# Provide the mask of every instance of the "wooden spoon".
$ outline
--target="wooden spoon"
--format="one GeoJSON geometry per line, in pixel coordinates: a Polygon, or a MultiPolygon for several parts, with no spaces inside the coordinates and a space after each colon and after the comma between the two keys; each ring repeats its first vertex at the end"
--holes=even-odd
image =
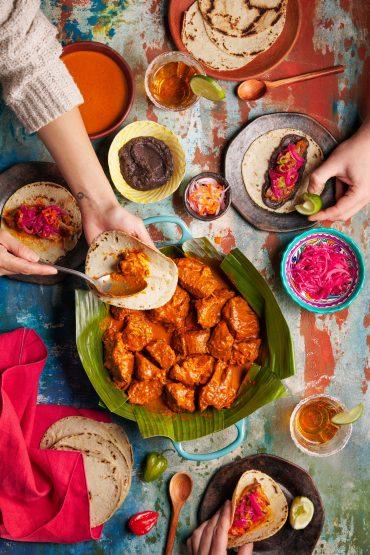
{"type": "Polygon", "coordinates": [[[193,485],[193,481],[190,475],[184,472],[177,472],[171,479],[169,487],[169,492],[172,504],[172,512],[166,548],[165,555],[172,555],[176,533],[180,512],[182,508],[192,493],[193,485]]]}
{"type": "Polygon", "coordinates": [[[330,67],[295,76],[274,81],[268,81],[257,79],[249,79],[243,82],[238,86],[237,93],[240,99],[247,101],[256,100],[262,98],[265,94],[278,87],[299,82],[308,80],[327,75],[341,73],[345,70],[343,65],[341,65],[330,67]]]}

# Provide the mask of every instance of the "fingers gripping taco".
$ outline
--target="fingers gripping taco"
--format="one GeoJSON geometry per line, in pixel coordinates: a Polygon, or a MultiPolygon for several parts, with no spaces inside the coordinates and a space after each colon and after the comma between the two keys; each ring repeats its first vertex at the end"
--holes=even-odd
{"type": "Polygon", "coordinates": [[[261,472],[255,470],[251,470],[246,472],[241,476],[234,492],[232,503],[232,524],[229,530],[228,539],[228,548],[238,547],[256,541],[260,541],[273,535],[279,531],[286,521],[288,514],[288,505],[284,494],[278,484],[269,476],[261,472]]]}

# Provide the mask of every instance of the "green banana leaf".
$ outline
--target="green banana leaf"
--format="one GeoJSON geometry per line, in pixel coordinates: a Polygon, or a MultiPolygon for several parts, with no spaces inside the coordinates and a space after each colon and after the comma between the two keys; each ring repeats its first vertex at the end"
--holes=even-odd
{"type": "MultiPolygon", "coordinates": [[[[104,331],[104,320],[108,313],[108,308],[89,291],[76,290],[76,338],[79,355],[84,368],[91,382],[104,405],[112,412],[130,420],[136,421],[143,437],[165,436],[177,441],[191,440],[223,429],[248,416],[261,407],[286,394],[286,390],[281,380],[295,373],[293,346],[288,326],[274,296],[265,280],[248,259],[238,249],[234,249],[228,256],[222,257],[205,237],[188,241],[182,245],[182,252],[205,260],[220,268],[235,287],[261,318],[263,334],[263,344],[261,366],[254,364],[248,374],[248,381],[242,387],[236,400],[231,408],[220,411],[209,409],[203,413],[163,415],[150,411],[144,407],[129,404],[125,393],[115,388],[103,363],[102,335],[104,331]]],[[[166,255],[176,254],[172,249],[163,249],[166,255]]],[[[177,247],[176,256],[181,252],[177,247]]]]}

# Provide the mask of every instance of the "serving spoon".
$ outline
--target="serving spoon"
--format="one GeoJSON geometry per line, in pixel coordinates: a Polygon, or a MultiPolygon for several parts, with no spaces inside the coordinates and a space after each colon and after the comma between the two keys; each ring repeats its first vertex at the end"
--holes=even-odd
{"type": "Polygon", "coordinates": [[[332,67],[326,68],[295,76],[273,81],[258,79],[249,79],[243,82],[238,86],[237,93],[241,100],[250,101],[259,99],[269,92],[278,87],[304,81],[327,75],[341,73],[345,70],[343,65],[338,65],[332,67]]]}
{"type": "Polygon", "coordinates": [[[177,472],[171,479],[169,487],[169,492],[172,504],[172,512],[169,530],[165,552],[165,555],[172,555],[173,549],[179,517],[182,508],[192,493],[193,485],[193,480],[190,475],[184,472],[177,472]]]}
{"type": "Polygon", "coordinates": [[[86,274],[76,270],[53,264],[47,264],[62,272],[76,276],[88,282],[95,292],[96,291],[99,295],[115,297],[131,296],[145,289],[146,285],[146,282],[141,282],[133,285],[121,280],[116,280],[112,279],[112,274],[106,274],[96,278],[91,278],[86,274]]]}

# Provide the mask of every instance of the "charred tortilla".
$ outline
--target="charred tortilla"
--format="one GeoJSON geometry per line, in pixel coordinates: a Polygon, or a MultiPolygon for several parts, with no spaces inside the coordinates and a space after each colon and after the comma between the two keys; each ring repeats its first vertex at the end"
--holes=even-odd
{"type": "Polygon", "coordinates": [[[291,199],[294,198],[296,193],[299,188],[307,160],[308,140],[301,135],[291,134],[287,134],[281,141],[278,147],[274,151],[269,161],[265,176],[265,181],[262,188],[262,199],[265,205],[274,209],[278,208],[282,206],[291,199]],[[298,171],[298,177],[294,185],[288,189],[286,194],[281,200],[277,199],[271,198],[268,193],[271,192],[271,184],[272,186],[271,178],[269,174],[269,170],[274,170],[276,167],[279,155],[285,151],[288,147],[288,145],[296,145],[303,143],[303,147],[301,156],[304,158],[304,162],[298,171]]]}
{"type": "Polygon", "coordinates": [[[74,197],[65,187],[51,182],[35,182],[22,187],[9,197],[4,206],[1,216],[1,228],[7,231],[39,255],[42,262],[54,263],[64,256],[75,247],[82,232],[82,223],[80,210],[74,197]],[[69,231],[66,235],[55,238],[44,238],[33,234],[29,234],[18,228],[14,221],[13,214],[23,205],[27,206],[40,205],[48,206],[56,205],[62,209],[68,217],[68,223],[69,231]]]}

